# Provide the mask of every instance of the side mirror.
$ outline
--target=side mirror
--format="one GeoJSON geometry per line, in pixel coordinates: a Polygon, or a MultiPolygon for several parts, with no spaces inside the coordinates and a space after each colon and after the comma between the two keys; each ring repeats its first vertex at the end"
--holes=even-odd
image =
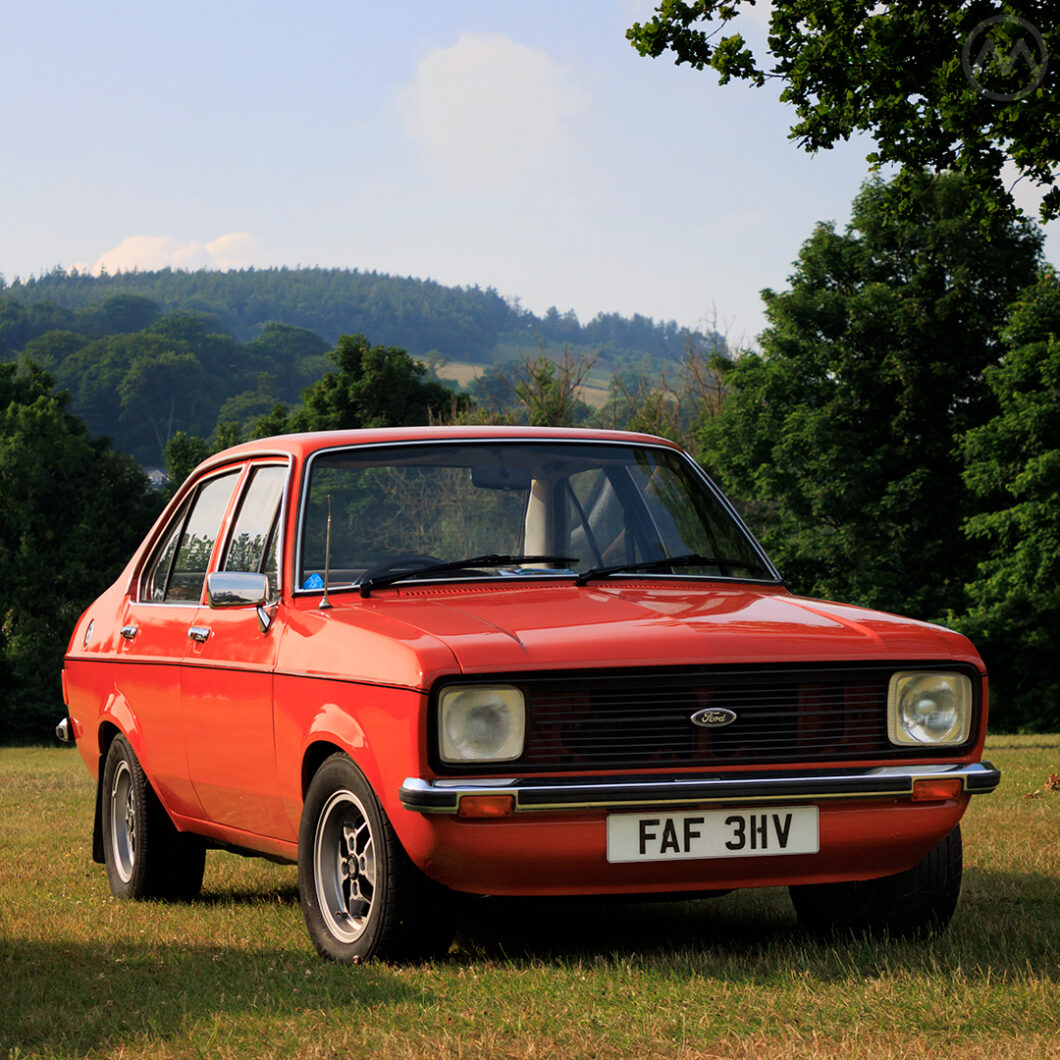
{"type": "Polygon", "coordinates": [[[269,582],[264,574],[253,572],[223,571],[210,573],[207,578],[207,601],[211,609],[238,607],[257,607],[264,606],[269,596],[269,582]]]}
{"type": "Polygon", "coordinates": [[[207,602],[210,609],[219,609],[241,607],[256,607],[259,626],[262,633],[268,632],[272,618],[266,607],[270,591],[270,587],[266,575],[255,572],[220,571],[211,573],[207,577],[207,602]]]}

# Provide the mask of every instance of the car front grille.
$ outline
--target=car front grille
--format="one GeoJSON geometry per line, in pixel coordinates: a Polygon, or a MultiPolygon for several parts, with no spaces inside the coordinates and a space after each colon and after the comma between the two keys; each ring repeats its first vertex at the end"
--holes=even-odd
{"type": "Polygon", "coordinates": [[[764,668],[637,671],[524,675],[504,679],[522,689],[527,703],[526,751],[516,765],[521,771],[642,769],[828,762],[911,756],[890,743],[887,734],[887,693],[890,676],[898,667],[764,668]],[[704,710],[733,712],[735,720],[723,727],[698,727],[691,717],[704,710]]]}

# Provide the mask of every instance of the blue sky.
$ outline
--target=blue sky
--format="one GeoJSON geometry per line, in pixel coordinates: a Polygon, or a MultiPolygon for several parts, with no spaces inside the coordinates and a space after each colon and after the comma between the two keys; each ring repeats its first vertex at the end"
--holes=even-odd
{"type": "MultiPolygon", "coordinates": [[[[735,342],[750,343],[764,325],[760,289],[785,287],[800,246],[820,219],[846,224],[850,203],[867,174],[865,141],[809,157],[786,137],[792,112],[777,100],[778,87],[717,86],[714,75],[639,57],[623,36],[629,23],[650,16],[653,0],[523,3],[408,0],[401,4],[188,0],[178,6],[100,1],[89,5],[38,0],[7,11],[0,47],[0,111],[4,149],[0,162],[0,272],[9,281],[61,265],[67,268],[339,266],[494,288],[540,314],[553,305],[586,321],[600,312],[638,313],[695,327],[716,324],[735,342]]],[[[745,33],[761,41],[763,25],[750,18],[745,33]]]]}

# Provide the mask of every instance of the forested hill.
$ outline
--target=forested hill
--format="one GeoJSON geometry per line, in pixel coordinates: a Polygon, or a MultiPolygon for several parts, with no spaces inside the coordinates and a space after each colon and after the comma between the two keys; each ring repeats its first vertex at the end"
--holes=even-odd
{"type": "Polygon", "coordinates": [[[95,276],[57,269],[43,276],[6,285],[0,277],[0,359],[8,358],[48,330],[63,330],[96,336],[139,330],[151,323],[149,307],[120,295],[149,300],[160,313],[187,312],[209,316],[225,331],[244,343],[257,337],[267,322],[278,322],[314,331],[331,345],[343,333],[365,333],[373,342],[400,346],[419,359],[433,351],[453,360],[488,363],[499,358],[498,348],[523,343],[535,348],[538,342],[592,348],[603,357],[626,359],[640,355],[655,360],[679,360],[692,334],[671,321],[664,323],[639,315],[600,314],[584,325],[571,310],[563,314],[554,308],[541,317],[500,296],[494,289],[447,287],[436,282],[347,269],[275,268],[223,272],[166,270],[95,276]]]}

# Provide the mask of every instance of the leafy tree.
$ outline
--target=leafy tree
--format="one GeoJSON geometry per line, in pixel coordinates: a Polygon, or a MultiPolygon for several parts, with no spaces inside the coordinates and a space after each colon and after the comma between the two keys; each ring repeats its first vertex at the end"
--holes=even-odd
{"type": "Polygon", "coordinates": [[[14,359],[27,342],[51,330],[70,330],[74,320],[74,313],[52,302],[44,300],[25,305],[12,293],[0,298],[0,360],[14,359]]]}
{"type": "Polygon", "coordinates": [[[218,411],[218,422],[227,422],[241,425],[245,430],[250,431],[254,429],[253,425],[263,417],[268,415],[273,408],[281,405],[274,376],[267,372],[262,372],[258,375],[255,388],[243,391],[225,400],[218,411]]]}
{"type": "Polygon", "coordinates": [[[74,351],[54,370],[57,381],[72,391],[72,411],[83,418],[93,434],[120,437],[122,446],[146,464],[160,462],[166,441],[177,429],[208,433],[214,426],[219,400],[216,378],[184,343],[148,331],[98,339],[74,351]]]}
{"type": "Polygon", "coordinates": [[[658,373],[654,381],[643,373],[617,370],[611,377],[609,402],[593,417],[601,426],[649,433],[671,438],[691,450],[695,448],[697,431],[701,425],[721,409],[725,396],[725,386],[715,365],[719,358],[727,358],[728,346],[721,336],[713,331],[706,344],[688,340],[683,360],[673,369],[658,373]]]}
{"type": "Polygon", "coordinates": [[[982,372],[1001,357],[997,333],[1017,292],[1034,279],[1042,237],[1028,221],[992,217],[987,233],[968,214],[970,190],[960,177],[921,178],[913,216],[895,209],[898,189],[878,181],[868,183],[854,202],[852,222],[844,234],[823,223],[802,247],[787,293],[764,292],[770,325],[761,337],[762,353],[717,362],[732,393],[722,410],[699,431],[701,459],[748,507],[748,515],[795,588],[929,619],[960,607],[964,584],[974,575],[976,551],[960,531],[970,500],[955,447],[957,436],[983,424],[997,408],[982,372]]]}
{"type": "Polygon", "coordinates": [[[91,439],[83,423],[67,410],[67,395],[55,392],[50,377],[34,365],[0,364],[0,582],[0,740],[41,740],[49,738],[62,710],[60,679],[63,657],[70,631],[83,608],[115,578],[157,511],[157,499],[148,493],[146,478],[134,463],[111,449],[107,440],[91,439]]]}
{"type": "Polygon", "coordinates": [[[118,386],[122,421],[140,428],[138,435],[143,437],[149,429],[152,445],[142,444],[136,448],[140,455],[161,456],[167,442],[180,423],[195,423],[196,414],[208,407],[211,414],[217,406],[210,400],[209,377],[198,359],[191,351],[157,348],[135,354],[118,386]]]}
{"type": "Polygon", "coordinates": [[[587,419],[588,409],[578,396],[579,388],[591,370],[593,362],[575,359],[566,354],[558,365],[542,355],[531,361],[528,357],[514,379],[513,390],[526,422],[532,426],[573,426],[587,419]]]}
{"type": "Polygon", "coordinates": [[[178,431],[167,441],[164,452],[164,467],[170,481],[169,496],[176,491],[196,466],[218,449],[213,448],[207,440],[197,436],[190,436],[183,431],[178,431]]]}
{"type": "Polygon", "coordinates": [[[426,368],[398,347],[372,346],[363,335],[343,335],[331,355],[338,369],[327,374],[305,392],[302,404],[282,421],[274,410],[267,423],[259,423],[254,430],[266,426],[274,432],[279,427],[283,432],[377,427],[424,424],[462,401],[452,390],[440,383],[425,380],[426,368]]]}
{"type": "Polygon", "coordinates": [[[594,359],[573,356],[565,349],[562,359],[556,363],[542,352],[536,357],[524,356],[522,362],[492,367],[474,380],[469,388],[473,405],[455,417],[457,422],[492,424],[516,424],[538,426],[570,426],[587,423],[592,412],[579,396],[579,390],[593,367],[594,359]]]}
{"type": "Polygon", "coordinates": [[[96,313],[92,315],[92,325],[94,333],[102,335],[123,334],[138,332],[146,329],[158,320],[161,310],[156,302],[142,295],[121,293],[113,295],[105,301],[96,313]]]}
{"type": "MultiPolygon", "coordinates": [[[[1011,160],[1022,175],[1048,190],[1042,209],[1043,220],[1060,215],[1060,188],[1055,187],[1055,172],[1060,159],[1060,112],[1055,103],[1060,87],[1060,67],[1048,58],[1060,54],[1060,26],[1052,0],[938,0],[929,4],[911,0],[870,3],[863,0],[774,0],[769,12],[768,61],[754,55],[735,21],[755,0],[660,0],[650,21],[633,24],[626,35],[641,54],[656,57],[666,53],[696,69],[712,66],[723,85],[733,78],[761,86],[770,78],[783,82],[780,98],[796,109],[790,135],[809,151],[827,148],[860,132],[868,132],[877,148],[867,159],[875,164],[896,163],[915,171],[962,171],[979,192],[977,201],[991,206],[1013,202],[999,175],[1005,162],[1011,160]]],[[[918,186],[909,176],[901,184],[909,194],[918,186]]]]}
{"type": "Polygon", "coordinates": [[[24,357],[48,371],[53,372],[60,367],[65,360],[85,347],[91,340],[84,336],[71,331],[61,330],[52,330],[26,343],[23,352],[24,357]]]}
{"type": "Polygon", "coordinates": [[[168,441],[164,450],[164,466],[170,485],[164,495],[168,498],[175,493],[199,463],[214,453],[244,441],[243,433],[237,424],[227,422],[220,423],[209,440],[177,431],[168,441]]]}
{"type": "Polygon", "coordinates": [[[1020,297],[1004,335],[1007,350],[1000,364],[986,370],[986,382],[998,399],[999,411],[989,422],[968,432],[963,441],[967,485],[986,507],[966,521],[965,528],[974,546],[986,553],[968,590],[972,606],[958,623],[979,645],[991,672],[995,716],[1006,728],[1031,727],[1054,732],[1060,725],[1060,496],[1060,279],[1051,271],[1020,297]]]}
{"type": "Polygon", "coordinates": [[[244,345],[242,352],[249,371],[258,379],[262,372],[269,373],[273,380],[274,401],[298,401],[302,391],[324,375],[328,368],[328,344],[316,333],[305,328],[270,321],[264,327],[258,337],[244,345]]]}

